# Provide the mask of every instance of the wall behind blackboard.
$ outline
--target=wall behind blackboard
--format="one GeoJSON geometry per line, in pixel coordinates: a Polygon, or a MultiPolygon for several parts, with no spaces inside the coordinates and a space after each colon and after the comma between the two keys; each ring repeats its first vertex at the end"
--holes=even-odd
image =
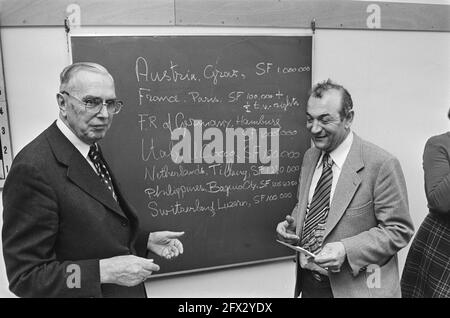
{"type": "Polygon", "coordinates": [[[305,129],[305,102],[311,83],[312,36],[156,36],[78,36],[71,39],[73,61],[92,61],[104,65],[115,77],[117,96],[125,101],[126,106],[115,118],[112,126],[102,145],[105,156],[126,194],[139,211],[143,226],[151,230],[177,230],[187,232],[183,238],[185,253],[175,261],[154,260],[162,266],[159,274],[176,273],[264,261],[290,256],[292,252],[275,242],[275,228],[277,223],[290,213],[296,202],[297,183],[303,154],[309,146],[309,139],[305,129]],[[171,149],[177,141],[171,141],[171,131],[179,127],[188,129],[194,140],[194,120],[202,120],[202,132],[210,128],[218,128],[225,136],[222,144],[226,145],[226,129],[251,128],[257,130],[279,128],[279,170],[277,174],[259,174],[259,167],[268,165],[246,159],[245,163],[174,163],[171,158],[171,149]]]}

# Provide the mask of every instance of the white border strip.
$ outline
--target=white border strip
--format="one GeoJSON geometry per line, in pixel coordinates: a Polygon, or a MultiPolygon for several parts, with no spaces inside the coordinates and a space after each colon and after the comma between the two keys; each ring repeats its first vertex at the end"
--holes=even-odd
{"type": "Polygon", "coordinates": [[[238,35],[247,36],[299,36],[312,35],[312,30],[308,29],[290,28],[266,28],[232,27],[182,27],[178,26],[162,27],[130,27],[126,26],[118,27],[81,27],[73,27],[70,32],[71,36],[169,36],[173,35],[184,36],[207,36],[211,35],[222,36],[234,36],[238,35]]]}

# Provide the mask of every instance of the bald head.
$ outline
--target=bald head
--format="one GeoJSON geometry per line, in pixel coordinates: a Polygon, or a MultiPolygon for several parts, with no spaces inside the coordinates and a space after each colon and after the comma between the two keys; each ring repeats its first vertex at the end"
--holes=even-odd
{"type": "Polygon", "coordinates": [[[339,112],[342,119],[347,117],[353,109],[353,102],[350,93],[343,86],[336,83],[329,79],[328,80],[316,84],[311,90],[308,97],[318,98],[322,98],[327,93],[332,93],[332,91],[338,92],[341,98],[340,101],[340,108],[339,112]]]}

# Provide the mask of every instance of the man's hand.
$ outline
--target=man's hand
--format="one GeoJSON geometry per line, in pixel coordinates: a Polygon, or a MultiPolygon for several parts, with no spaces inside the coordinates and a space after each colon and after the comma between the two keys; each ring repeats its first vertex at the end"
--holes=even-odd
{"type": "Polygon", "coordinates": [[[278,224],[276,229],[278,237],[281,240],[291,244],[298,244],[298,243],[300,239],[296,234],[296,226],[294,218],[293,219],[290,215],[286,215],[285,221],[283,221],[278,224]]]}
{"type": "Polygon", "coordinates": [[[129,287],[138,285],[146,280],[151,275],[153,271],[158,271],[160,267],[152,262],[154,261],[132,255],[124,255],[100,260],[100,282],[103,284],[107,283],[120,285],[129,287]]]}
{"type": "Polygon", "coordinates": [[[185,232],[158,231],[160,232],[156,232],[150,233],[147,246],[148,249],[156,254],[169,260],[183,253],[183,247],[182,243],[177,238],[183,236],[185,232]]]}
{"type": "Polygon", "coordinates": [[[334,243],[329,243],[325,245],[319,254],[314,258],[314,262],[321,267],[334,273],[340,272],[341,267],[346,258],[346,253],[345,248],[342,242],[332,242],[334,243]]]}
{"type": "Polygon", "coordinates": [[[328,275],[328,272],[324,269],[318,265],[314,262],[314,258],[310,256],[305,255],[301,253],[300,254],[300,264],[301,268],[310,270],[318,272],[323,275],[328,275]]]}

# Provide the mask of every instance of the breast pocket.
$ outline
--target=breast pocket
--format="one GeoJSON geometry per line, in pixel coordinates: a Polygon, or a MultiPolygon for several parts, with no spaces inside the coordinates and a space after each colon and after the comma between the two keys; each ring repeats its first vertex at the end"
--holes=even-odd
{"type": "Polygon", "coordinates": [[[345,215],[350,217],[362,215],[366,213],[373,212],[373,202],[371,199],[370,201],[363,204],[357,204],[356,206],[352,205],[346,210],[345,215]]]}

